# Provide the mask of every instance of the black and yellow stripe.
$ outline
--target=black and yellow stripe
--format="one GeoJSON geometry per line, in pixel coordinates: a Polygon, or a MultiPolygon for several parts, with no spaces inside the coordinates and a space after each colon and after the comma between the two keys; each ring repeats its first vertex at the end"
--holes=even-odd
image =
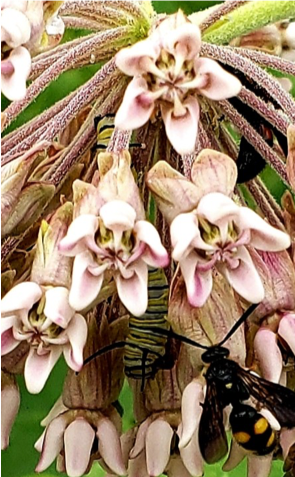
{"type": "Polygon", "coordinates": [[[94,124],[96,131],[96,142],[95,149],[102,151],[106,149],[111,138],[112,134],[114,130],[114,121],[115,113],[110,113],[103,116],[98,116],[94,118],[94,124]]]}

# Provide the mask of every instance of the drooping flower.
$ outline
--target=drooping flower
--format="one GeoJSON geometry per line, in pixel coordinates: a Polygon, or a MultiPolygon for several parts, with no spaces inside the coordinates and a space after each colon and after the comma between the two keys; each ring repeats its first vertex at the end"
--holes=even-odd
{"type": "Polygon", "coordinates": [[[134,77],[128,86],[122,103],[116,115],[115,122],[116,126],[122,129],[135,129],[145,124],[156,111],[160,107],[167,135],[172,145],[178,153],[185,154],[193,152],[197,138],[200,109],[197,95],[202,95],[213,100],[220,100],[237,95],[241,89],[241,84],[238,79],[223,69],[215,60],[199,57],[201,45],[201,37],[199,28],[195,25],[180,10],[175,14],[170,16],[161,22],[147,39],[137,43],[130,47],[122,50],[116,55],[116,65],[126,74],[134,77]]]}
{"type": "Polygon", "coordinates": [[[144,219],[144,213],[139,194],[130,167],[130,155],[126,150],[119,154],[99,154],[99,162],[101,177],[97,190],[94,186],[77,181],[74,185],[75,218],[69,229],[65,238],[60,242],[59,249],[64,255],[75,257],[70,296],[70,304],[77,310],[82,310],[91,304],[98,296],[106,272],[110,270],[115,280],[119,296],[123,303],[132,314],[139,316],[145,312],[147,305],[147,266],[163,267],[168,264],[168,255],[161,243],[159,235],[154,226],[144,219]]]}
{"type": "Polygon", "coordinates": [[[287,234],[274,228],[249,208],[240,206],[231,199],[237,176],[236,166],[228,156],[211,150],[203,150],[193,164],[191,174],[193,184],[171,168],[166,162],[161,161],[148,173],[148,185],[153,193],[165,218],[171,223],[170,230],[173,249],[172,256],[179,263],[186,285],[189,302],[194,306],[203,306],[212,291],[212,270],[215,266],[226,278],[234,289],[246,300],[255,303],[260,302],[264,296],[263,284],[250,255],[249,248],[274,252],[288,248],[291,242],[287,234]]]}

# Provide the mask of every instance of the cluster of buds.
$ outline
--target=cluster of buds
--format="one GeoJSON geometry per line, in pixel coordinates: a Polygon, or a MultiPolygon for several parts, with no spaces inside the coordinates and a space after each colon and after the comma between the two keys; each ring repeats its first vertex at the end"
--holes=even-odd
{"type": "MultiPolygon", "coordinates": [[[[269,381],[294,389],[295,321],[295,145],[294,134],[295,106],[287,88],[261,67],[271,67],[287,74],[295,73],[292,61],[294,23],[285,21],[292,15],[292,2],[265,2],[228,1],[188,18],[181,10],[171,16],[157,16],[148,0],[42,2],[13,0],[2,3],[2,60],[3,92],[12,102],[3,113],[5,129],[47,85],[65,71],[91,64],[98,69],[84,85],[3,138],[2,252],[2,393],[3,399],[2,448],[9,446],[9,435],[21,401],[15,375],[23,375],[28,392],[41,393],[56,362],[63,356],[69,369],[61,396],[42,423],[45,429],[35,445],[41,456],[35,471],[42,472],[56,460],[57,470],[71,477],[83,476],[97,460],[110,477],[203,476],[205,464],[200,442],[203,430],[200,424],[208,390],[206,371],[201,349],[180,341],[181,337],[208,348],[220,342],[250,304],[257,304],[254,314],[225,342],[232,360],[242,368],[249,368],[269,381]],[[165,268],[171,291],[165,325],[165,349],[158,357],[155,375],[146,379],[145,366],[153,352],[142,348],[159,323],[148,308],[148,267],[165,268]],[[128,378],[134,401],[135,426],[122,433],[122,408],[118,400],[124,384],[124,367],[129,359],[143,379],[128,378]],[[253,160],[269,166],[285,194],[277,201],[267,187],[267,176],[254,174],[240,185],[241,168],[253,166],[253,160]],[[100,137],[108,128],[93,126],[95,117],[110,117],[116,112],[106,151],[101,152],[100,137]],[[89,30],[89,34],[58,45],[65,27],[89,30]],[[148,317],[141,330],[141,321],[129,316],[148,317]],[[26,79],[33,80],[26,90],[26,79]]],[[[228,472],[246,457],[249,477],[269,477],[274,448],[264,456],[247,453],[234,437],[223,469],[228,472]]],[[[294,472],[295,427],[281,428],[276,418],[259,401],[255,405],[278,435],[277,453],[283,456],[287,471],[294,472]]],[[[230,409],[224,406],[225,429],[230,431],[230,409]]]]}

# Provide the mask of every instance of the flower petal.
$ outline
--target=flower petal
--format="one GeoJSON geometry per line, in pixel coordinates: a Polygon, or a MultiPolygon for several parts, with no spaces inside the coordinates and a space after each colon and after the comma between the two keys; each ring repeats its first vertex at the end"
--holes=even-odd
{"type": "Polygon", "coordinates": [[[278,334],[285,340],[291,349],[294,355],[295,355],[295,313],[286,313],[281,320],[279,324],[278,330],[278,334]]]}
{"type": "Polygon", "coordinates": [[[283,363],[282,355],[277,343],[277,335],[269,329],[264,328],[260,328],[257,332],[255,336],[254,343],[254,348],[256,352],[262,374],[264,378],[275,383],[279,383],[282,371],[283,363]]]}
{"type": "Polygon", "coordinates": [[[230,451],[227,459],[222,468],[223,471],[228,472],[235,468],[245,457],[247,455],[247,451],[240,446],[233,438],[231,441],[230,451]]]}
{"type": "Polygon", "coordinates": [[[141,220],[136,222],[134,229],[134,231],[139,241],[144,243],[148,246],[141,257],[149,266],[162,268],[167,266],[169,263],[169,256],[162,244],[159,234],[154,226],[146,220],[141,220]]]}
{"type": "Polygon", "coordinates": [[[106,264],[99,266],[95,261],[89,251],[81,252],[75,257],[72,275],[72,283],[69,298],[70,306],[76,311],[82,310],[91,304],[97,297],[101,288],[103,280],[104,272],[108,265],[106,264]]]}
{"type": "MultiPolygon", "coordinates": [[[[167,467],[166,472],[168,477],[190,477],[192,476],[191,472],[190,474],[179,456],[172,456],[167,467]]],[[[197,473],[196,476],[197,477],[197,473]]]]}
{"type": "Polygon", "coordinates": [[[20,395],[17,384],[10,384],[2,386],[1,394],[1,449],[3,450],[7,448],[9,444],[9,436],[15,419],[19,409],[20,403],[20,395]]]}
{"type": "Polygon", "coordinates": [[[9,313],[23,309],[28,311],[33,305],[35,303],[41,298],[42,294],[42,290],[39,285],[33,282],[23,282],[14,286],[4,297],[1,302],[1,306],[2,314],[9,313]]]}
{"type": "Polygon", "coordinates": [[[95,438],[95,432],[89,423],[84,418],[77,418],[67,427],[64,433],[65,464],[68,477],[81,477],[86,471],[90,458],[92,446],[95,438]]]}
{"type": "Polygon", "coordinates": [[[83,252],[89,248],[91,250],[95,252],[100,251],[95,242],[94,237],[98,227],[98,219],[96,216],[89,214],[83,214],[74,219],[74,220],[70,225],[68,229],[67,234],[60,242],[58,247],[59,251],[65,255],[70,256],[75,256],[80,253],[83,252]]]}
{"type": "Polygon", "coordinates": [[[260,216],[250,209],[246,207],[241,207],[238,220],[238,226],[242,229],[251,229],[251,239],[250,244],[255,248],[259,250],[264,250],[274,252],[286,249],[291,245],[291,239],[287,234],[277,229],[266,222],[260,216]]]}
{"type": "Polygon", "coordinates": [[[67,328],[66,332],[70,341],[70,345],[66,345],[63,350],[64,356],[67,363],[69,367],[75,371],[80,371],[83,365],[83,350],[86,343],[88,330],[86,322],[83,316],[76,313],[67,328]]]}
{"type": "Polygon", "coordinates": [[[149,477],[149,476],[146,465],[146,461],[145,452],[141,452],[136,458],[130,460],[129,462],[128,473],[128,477],[149,477]]]}
{"type": "Polygon", "coordinates": [[[155,42],[149,39],[145,39],[136,43],[130,47],[122,49],[116,54],[115,59],[116,65],[121,71],[127,75],[132,76],[136,76],[147,72],[146,68],[150,62],[150,60],[156,61],[159,55],[160,51],[159,45],[155,42]]]}
{"type": "Polygon", "coordinates": [[[118,274],[115,277],[116,284],[119,297],[122,302],[127,309],[135,316],[140,316],[144,314],[146,310],[148,302],[148,292],[147,294],[148,276],[147,265],[143,261],[139,260],[132,264],[128,269],[134,272],[131,278],[125,279],[122,275],[118,274]]]}
{"type": "Polygon", "coordinates": [[[147,419],[143,421],[139,427],[136,436],[136,440],[134,446],[131,450],[129,457],[132,459],[136,458],[144,449],[145,445],[146,435],[148,428],[151,423],[151,418],[147,418],[147,419]]]}
{"type": "Polygon", "coordinates": [[[295,429],[294,427],[290,429],[283,428],[280,434],[280,444],[283,452],[283,456],[284,460],[285,460],[287,456],[292,445],[294,444],[295,440],[295,429]]]}
{"type": "Polygon", "coordinates": [[[249,253],[245,247],[240,246],[235,257],[239,259],[239,263],[238,267],[233,269],[229,267],[219,265],[218,267],[235,291],[240,294],[243,298],[251,303],[258,303],[264,299],[264,290],[262,282],[249,253]]]}
{"type": "Polygon", "coordinates": [[[24,13],[23,13],[17,8],[4,8],[1,5],[1,41],[6,43],[13,49],[18,47],[26,43],[30,39],[31,31],[31,26],[29,20],[24,13]]]}
{"type": "Polygon", "coordinates": [[[177,261],[179,261],[183,258],[190,252],[192,248],[191,243],[195,237],[200,235],[198,224],[198,219],[194,213],[186,213],[184,214],[180,214],[175,218],[171,224],[170,229],[171,240],[173,248],[172,258],[177,261]]]}
{"type": "Polygon", "coordinates": [[[165,126],[166,133],[169,140],[176,151],[180,154],[188,154],[194,152],[197,136],[200,111],[199,104],[196,98],[190,96],[182,102],[182,106],[186,109],[186,113],[181,116],[175,116],[173,113],[174,109],[173,106],[163,105],[161,107],[162,116],[165,126]]]}
{"type": "Polygon", "coordinates": [[[179,449],[181,449],[188,445],[189,441],[193,438],[193,434],[197,432],[202,412],[202,407],[201,403],[204,402],[204,396],[203,387],[200,382],[195,380],[186,386],[183,392],[181,409],[182,411],[182,431],[180,437],[179,445],[179,449]]]}
{"type": "Polygon", "coordinates": [[[46,300],[44,310],[44,315],[48,318],[54,323],[63,328],[66,328],[74,313],[74,310],[70,306],[68,302],[69,298],[69,290],[64,287],[53,287],[46,290],[45,294],[46,300]]]}
{"type": "Polygon", "coordinates": [[[205,76],[206,80],[206,86],[199,89],[200,93],[209,98],[215,100],[221,100],[238,95],[241,90],[242,86],[241,82],[233,75],[224,70],[215,60],[207,58],[196,58],[194,66],[198,76],[205,76]]]}
{"type": "Polygon", "coordinates": [[[195,307],[202,307],[210,295],[212,288],[213,283],[212,278],[212,274],[211,270],[200,272],[197,270],[198,259],[197,255],[192,251],[188,256],[180,261],[180,266],[181,270],[185,283],[187,292],[188,300],[191,305],[195,307]]]}
{"type": "Polygon", "coordinates": [[[102,457],[108,466],[115,474],[122,475],[126,475],[127,471],[124,465],[122,453],[119,436],[117,431],[113,423],[107,418],[103,418],[98,421],[97,428],[97,436],[99,440],[98,445],[99,451],[102,457]]]}
{"type": "Polygon", "coordinates": [[[199,444],[199,438],[198,433],[196,431],[188,445],[180,449],[180,455],[184,464],[190,475],[192,475],[195,477],[202,477],[203,473],[204,462],[200,451],[199,444]]]}
{"type": "Polygon", "coordinates": [[[115,126],[123,130],[131,130],[139,128],[149,120],[154,108],[154,100],[148,90],[147,82],[142,77],[137,77],[132,80],[126,88],[123,100],[116,114],[115,121],[115,126]]]}
{"type": "Polygon", "coordinates": [[[126,202],[119,200],[113,200],[103,205],[100,210],[100,216],[103,221],[106,228],[113,230],[125,231],[128,230],[133,229],[136,217],[136,213],[134,209],[131,205],[126,202]]]}
{"type": "Polygon", "coordinates": [[[268,477],[270,473],[272,464],[273,455],[272,453],[265,456],[260,456],[250,455],[248,458],[248,477],[268,477]]]}
{"type": "Polygon", "coordinates": [[[27,388],[30,393],[35,394],[39,393],[43,388],[49,376],[49,375],[60,356],[62,352],[62,348],[58,346],[52,347],[50,351],[46,354],[42,355],[38,355],[36,350],[33,348],[30,349],[29,354],[26,360],[24,371],[24,376],[27,388]]]}
{"type": "Polygon", "coordinates": [[[1,355],[5,355],[12,351],[14,349],[20,344],[19,340],[15,339],[12,326],[13,327],[17,321],[17,320],[13,315],[12,317],[8,317],[4,318],[1,319],[1,355]]]}
{"type": "Polygon", "coordinates": [[[171,443],[173,435],[173,431],[171,427],[167,422],[162,419],[157,419],[149,426],[146,437],[146,456],[147,466],[148,472],[151,477],[156,477],[163,473],[169,461],[170,455],[170,451],[171,443]]]}
{"type": "Polygon", "coordinates": [[[24,98],[26,94],[26,81],[29,75],[31,68],[31,58],[30,54],[28,50],[22,46],[19,46],[11,52],[8,59],[2,62],[1,69],[1,89],[3,94],[11,101],[20,100],[24,98]],[[13,68],[13,72],[7,71],[8,73],[6,75],[3,69],[3,63],[9,62],[13,68]]]}
{"type": "Polygon", "coordinates": [[[66,417],[62,415],[54,419],[49,425],[46,431],[43,446],[42,452],[39,461],[35,470],[37,472],[42,472],[51,465],[57,456],[61,451],[63,447],[63,439],[65,430],[67,425],[67,421],[66,417]]]}
{"type": "Polygon", "coordinates": [[[214,224],[226,223],[230,220],[236,220],[236,217],[238,217],[240,211],[240,207],[235,204],[232,199],[221,193],[217,192],[212,192],[202,197],[198,205],[197,210],[198,215],[205,217],[208,221],[214,224]],[[215,205],[218,204],[218,207],[215,205]]]}

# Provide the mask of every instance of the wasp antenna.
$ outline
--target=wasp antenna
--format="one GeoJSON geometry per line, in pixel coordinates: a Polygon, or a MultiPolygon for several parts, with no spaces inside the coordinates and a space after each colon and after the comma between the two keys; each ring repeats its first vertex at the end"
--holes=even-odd
{"type": "Polygon", "coordinates": [[[216,345],[214,346],[222,346],[234,333],[240,326],[240,325],[246,321],[246,320],[252,313],[257,307],[259,304],[260,303],[256,303],[249,306],[249,307],[237,321],[230,330],[224,338],[216,345]]]}
{"type": "Polygon", "coordinates": [[[195,347],[207,350],[211,348],[205,345],[203,345],[192,340],[171,330],[160,329],[158,328],[149,327],[149,331],[152,331],[155,335],[158,334],[177,339],[180,341],[195,347]]]}

